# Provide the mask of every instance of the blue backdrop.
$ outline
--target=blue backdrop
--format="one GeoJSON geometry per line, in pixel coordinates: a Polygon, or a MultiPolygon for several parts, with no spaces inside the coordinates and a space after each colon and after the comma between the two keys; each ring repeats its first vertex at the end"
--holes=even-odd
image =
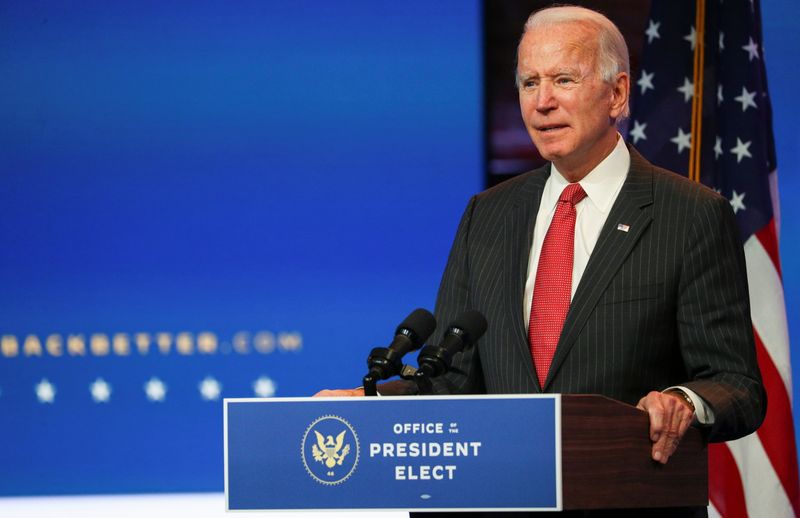
{"type": "MultiPolygon", "coordinates": [[[[83,2],[73,5],[46,0],[0,4],[0,298],[0,495],[222,490],[222,397],[311,395],[318,387],[359,385],[368,349],[388,342],[397,323],[415,306],[431,307],[455,227],[468,197],[481,189],[483,170],[481,4],[476,1],[235,2],[83,2]]],[[[799,245],[792,238],[800,229],[797,132],[793,129],[798,107],[794,93],[798,8],[787,0],[764,5],[765,52],[774,107],[783,212],[782,255],[792,335],[797,336],[800,289],[799,245]]]]}

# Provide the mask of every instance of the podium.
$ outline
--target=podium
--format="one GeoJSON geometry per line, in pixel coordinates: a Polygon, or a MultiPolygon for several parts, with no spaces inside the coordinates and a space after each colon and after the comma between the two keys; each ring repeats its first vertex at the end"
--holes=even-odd
{"type": "Polygon", "coordinates": [[[649,437],[649,418],[645,413],[631,406],[602,396],[592,395],[562,395],[562,466],[563,506],[565,510],[691,506],[708,506],[708,461],[706,444],[699,429],[690,427],[665,466],[650,460],[651,444],[649,437]]]}
{"type": "Polygon", "coordinates": [[[332,510],[355,509],[431,511],[525,511],[704,506],[708,504],[706,444],[699,429],[690,428],[666,466],[652,461],[648,414],[626,404],[598,395],[489,395],[481,396],[435,396],[364,398],[225,399],[225,487],[228,510],[332,510]]]}

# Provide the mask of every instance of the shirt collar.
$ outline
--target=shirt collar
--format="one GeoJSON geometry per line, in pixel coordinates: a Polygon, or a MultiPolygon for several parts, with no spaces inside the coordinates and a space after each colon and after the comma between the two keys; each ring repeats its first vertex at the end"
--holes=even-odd
{"type": "MultiPolygon", "coordinates": [[[[582,179],[578,182],[587,194],[587,198],[603,213],[608,212],[628,173],[630,165],[630,153],[621,136],[618,134],[617,143],[612,152],[582,179]]],[[[551,208],[555,206],[562,191],[569,183],[560,173],[554,164],[551,164],[551,171],[548,183],[543,193],[542,203],[551,208]]]]}

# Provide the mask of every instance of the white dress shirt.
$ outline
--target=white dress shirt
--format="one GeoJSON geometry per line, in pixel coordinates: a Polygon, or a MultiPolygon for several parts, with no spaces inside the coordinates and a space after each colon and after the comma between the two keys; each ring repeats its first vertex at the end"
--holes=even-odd
{"type": "MultiPolygon", "coordinates": [[[[612,152],[579,182],[587,196],[576,205],[576,217],[571,297],[574,295],[596,243],[602,228],[627,176],[630,164],[630,154],[622,138],[618,136],[617,143],[612,152]]],[[[528,328],[536,274],[540,255],[545,236],[552,220],[560,194],[569,183],[552,164],[550,176],[544,186],[541,203],[537,214],[531,250],[529,255],[528,272],[525,290],[523,311],[526,328],[528,328]]]]}
{"type": "MultiPolygon", "coordinates": [[[[610,154],[582,179],[578,182],[588,195],[576,205],[576,220],[574,238],[574,249],[571,296],[574,296],[603,226],[627,176],[630,165],[630,154],[622,138],[618,135],[617,144],[610,154]]],[[[556,166],[552,163],[550,176],[545,184],[540,205],[535,224],[531,250],[529,255],[528,270],[524,296],[523,312],[526,329],[528,328],[536,274],[540,255],[545,236],[552,220],[561,192],[570,183],[561,175],[556,166]]],[[[694,404],[697,421],[702,424],[713,424],[714,420],[713,412],[706,402],[690,389],[680,386],[665,389],[679,389],[688,395],[694,404]]]]}

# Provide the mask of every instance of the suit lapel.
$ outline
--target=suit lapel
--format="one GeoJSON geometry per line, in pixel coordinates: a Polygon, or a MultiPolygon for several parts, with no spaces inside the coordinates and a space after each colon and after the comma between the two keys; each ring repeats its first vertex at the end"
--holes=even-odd
{"type": "Polygon", "coordinates": [[[653,191],[651,166],[634,149],[630,148],[631,164],[629,173],[603,227],[572,301],[544,387],[546,389],[568,354],[597,303],[616,273],[651,222],[652,218],[650,212],[643,209],[653,203],[653,191]],[[618,225],[627,225],[627,231],[618,229],[618,225]]]}
{"type": "Polygon", "coordinates": [[[532,172],[523,187],[516,194],[511,211],[507,214],[504,229],[504,240],[508,245],[509,253],[505,257],[504,274],[505,291],[509,296],[504,297],[505,304],[504,313],[511,318],[513,348],[523,365],[527,366],[526,370],[533,385],[539,389],[539,382],[534,370],[530,352],[527,331],[525,327],[523,309],[524,291],[535,222],[541,200],[543,189],[550,172],[549,165],[532,172]]]}

